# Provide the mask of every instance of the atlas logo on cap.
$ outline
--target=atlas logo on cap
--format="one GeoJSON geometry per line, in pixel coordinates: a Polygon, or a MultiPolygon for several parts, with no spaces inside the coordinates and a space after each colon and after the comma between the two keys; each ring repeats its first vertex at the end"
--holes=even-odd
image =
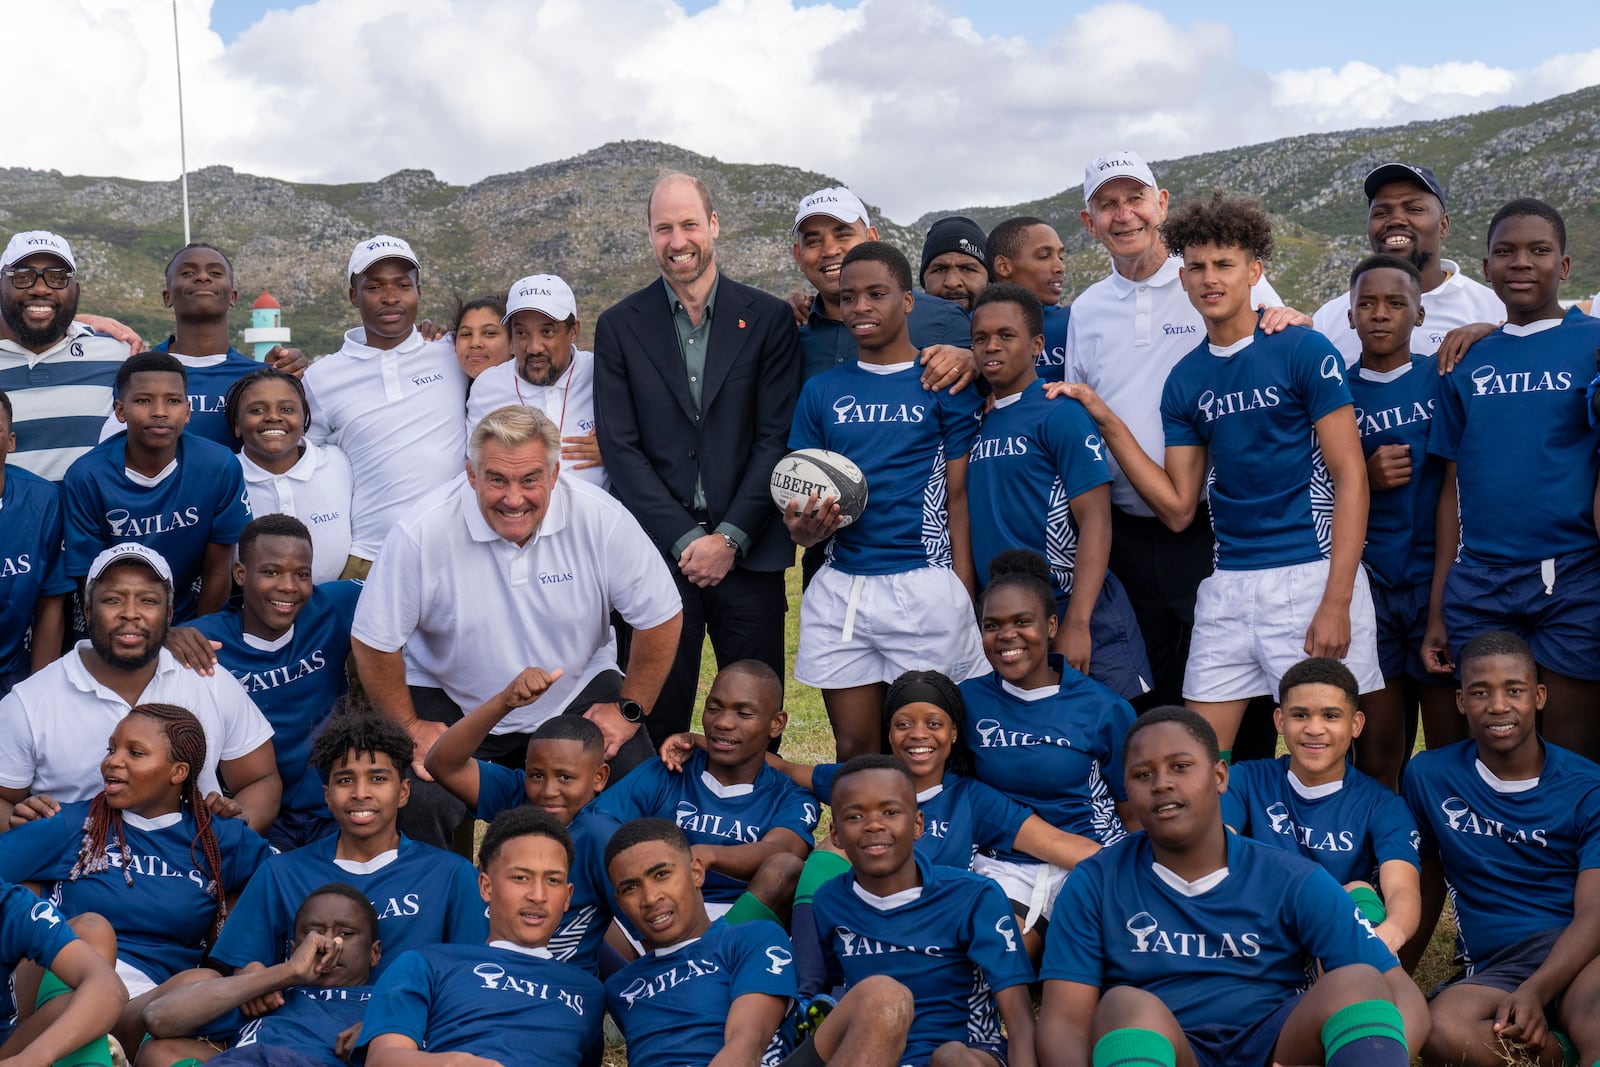
{"type": "Polygon", "coordinates": [[[1118,150],[1102,156],[1089,163],[1085,169],[1084,192],[1086,206],[1092,206],[1091,201],[1096,191],[1107,182],[1117,178],[1131,178],[1147,187],[1156,187],[1156,180],[1150,167],[1137,154],[1127,150],[1118,150]]]}
{"type": "Polygon", "coordinates": [[[800,225],[805,219],[814,215],[821,215],[846,223],[859,221],[870,226],[866,205],[846,187],[831,187],[814,192],[802,200],[796,212],[793,230],[798,233],[800,225]]]}
{"type": "Polygon", "coordinates": [[[69,243],[59,235],[46,231],[25,231],[13,235],[7,244],[0,266],[9,267],[30,256],[42,253],[50,254],[60,259],[71,269],[76,270],[76,264],[69,243]]]}
{"type": "Polygon", "coordinates": [[[352,280],[381,259],[396,258],[407,261],[420,270],[420,262],[407,241],[390,235],[376,235],[356,245],[349,261],[347,273],[352,280]]]}
{"type": "Polygon", "coordinates": [[[978,247],[968,239],[964,237],[959,239],[957,243],[959,251],[981,262],[985,261],[985,255],[984,250],[978,247]]]}
{"type": "Polygon", "coordinates": [[[170,566],[160,553],[138,542],[127,541],[114,545],[98,554],[90,565],[86,578],[86,585],[90,587],[113,565],[124,562],[137,562],[149,568],[161,582],[171,589],[173,582],[170,566]]]}
{"type": "Polygon", "coordinates": [[[558,322],[564,322],[577,314],[576,299],[570,287],[558,276],[551,274],[538,274],[525,277],[513,284],[503,321],[509,323],[512,317],[519,312],[532,310],[539,312],[558,322]]]}

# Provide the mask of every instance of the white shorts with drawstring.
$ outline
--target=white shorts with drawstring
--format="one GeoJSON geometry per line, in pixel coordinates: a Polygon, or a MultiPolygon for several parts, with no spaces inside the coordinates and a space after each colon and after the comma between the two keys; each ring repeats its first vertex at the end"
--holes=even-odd
{"type": "Polygon", "coordinates": [[[849,575],[827,563],[816,574],[802,597],[799,643],[793,677],[800,683],[823,689],[842,689],[892,681],[907,670],[938,670],[957,682],[990,671],[984,656],[972,601],[952,569],[928,567],[890,575],[849,575]]]}

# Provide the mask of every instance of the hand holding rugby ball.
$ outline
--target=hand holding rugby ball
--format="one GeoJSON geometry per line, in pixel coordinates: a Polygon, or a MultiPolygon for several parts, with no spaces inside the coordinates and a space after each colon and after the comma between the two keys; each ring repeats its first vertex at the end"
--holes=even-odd
{"type": "Polygon", "coordinates": [[[778,461],[770,478],[769,488],[774,503],[785,512],[787,524],[790,503],[795,505],[800,523],[790,523],[791,532],[800,544],[815,543],[808,534],[821,533],[819,540],[859,519],[867,504],[868,492],[864,477],[858,466],[842,454],[818,448],[794,450],[778,461]],[[837,522],[828,524],[827,532],[809,529],[822,519],[820,506],[807,513],[799,513],[813,497],[819,501],[836,500],[838,508],[837,522]]]}

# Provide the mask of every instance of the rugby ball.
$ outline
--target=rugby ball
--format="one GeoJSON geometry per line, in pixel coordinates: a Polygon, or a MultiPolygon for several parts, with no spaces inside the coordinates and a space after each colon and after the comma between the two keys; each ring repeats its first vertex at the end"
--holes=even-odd
{"type": "Polygon", "coordinates": [[[770,494],[775,504],[784,511],[791,501],[799,501],[801,505],[814,493],[821,499],[836,498],[841,510],[840,527],[848,526],[862,515],[867,505],[868,489],[860,468],[845,455],[819,448],[805,448],[788,453],[776,464],[770,479],[770,494]]]}

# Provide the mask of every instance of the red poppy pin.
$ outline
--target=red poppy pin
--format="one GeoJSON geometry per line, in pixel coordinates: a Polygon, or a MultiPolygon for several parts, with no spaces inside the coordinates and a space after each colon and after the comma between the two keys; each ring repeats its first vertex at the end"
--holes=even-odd
{"type": "Polygon", "coordinates": [[[738,322],[738,328],[742,330],[746,328],[747,326],[746,320],[740,319],[738,322]]]}

